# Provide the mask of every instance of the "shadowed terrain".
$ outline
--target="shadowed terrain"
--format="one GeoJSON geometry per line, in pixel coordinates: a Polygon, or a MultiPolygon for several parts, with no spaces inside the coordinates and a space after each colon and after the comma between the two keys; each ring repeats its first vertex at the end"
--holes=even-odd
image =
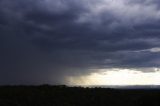
{"type": "Polygon", "coordinates": [[[159,100],[160,98],[160,90],[156,89],[120,89],[100,88],[92,88],[72,87],[68,87],[64,85],[59,86],[55,86],[43,85],[41,86],[1,86],[0,89],[0,106],[140,106],[144,105],[155,106],[159,106],[160,104],[159,100]]]}

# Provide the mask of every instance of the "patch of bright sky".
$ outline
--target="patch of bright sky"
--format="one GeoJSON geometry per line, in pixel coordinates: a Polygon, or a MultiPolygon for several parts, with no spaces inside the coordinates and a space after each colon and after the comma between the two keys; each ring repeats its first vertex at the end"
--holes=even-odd
{"type": "Polygon", "coordinates": [[[151,71],[143,72],[145,71],[140,71],[136,69],[103,69],[99,70],[99,73],[93,73],[87,76],[73,77],[69,77],[68,80],[68,84],[73,85],[160,85],[160,72],[158,68],[152,68],[151,71]]]}

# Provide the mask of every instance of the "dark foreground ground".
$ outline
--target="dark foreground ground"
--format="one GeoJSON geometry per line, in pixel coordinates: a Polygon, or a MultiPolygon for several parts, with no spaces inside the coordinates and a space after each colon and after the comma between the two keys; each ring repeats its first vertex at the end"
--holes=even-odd
{"type": "Polygon", "coordinates": [[[0,87],[0,106],[140,106],[144,105],[149,106],[160,106],[160,90],[149,89],[145,90],[140,89],[132,90],[134,89],[127,90],[99,88],[86,88],[76,87],[56,86],[50,86],[44,85],[46,86],[6,86],[0,87]]]}

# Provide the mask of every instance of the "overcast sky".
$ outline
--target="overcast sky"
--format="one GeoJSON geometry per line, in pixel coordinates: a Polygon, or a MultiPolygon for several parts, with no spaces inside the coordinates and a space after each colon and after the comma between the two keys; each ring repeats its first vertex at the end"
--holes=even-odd
{"type": "Polygon", "coordinates": [[[116,68],[137,69],[142,68],[141,72],[148,72],[151,67],[160,67],[160,1],[158,0],[0,0],[0,84],[41,84],[45,83],[54,84],[65,84],[67,76],[81,76],[90,74],[96,72],[100,69],[107,69],[116,68]]]}

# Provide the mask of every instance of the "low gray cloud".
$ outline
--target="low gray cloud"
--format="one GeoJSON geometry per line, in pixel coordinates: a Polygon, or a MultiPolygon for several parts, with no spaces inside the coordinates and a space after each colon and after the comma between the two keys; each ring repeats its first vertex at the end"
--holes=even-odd
{"type": "Polygon", "coordinates": [[[159,1],[155,0],[138,0],[134,1],[128,0],[91,0],[93,1],[85,0],[38,0],[34,1],[30,0],[25,1],[23,0],[0,0],[0,47],[1,51],[0,56],[0,84],[35,84],[48,83],[52,84],[65,83],[65,78],[68,76],[76,76],[89,74],[96,69],[107,68],[138,68],[142,67],[146,68],[155,67],[159,67],[160,63],[159,62],[160,57],[159,50],[160,44],[159,42],[160,38],[159,34],[160,34],[159,28],[160,16],[159,1]]]}

